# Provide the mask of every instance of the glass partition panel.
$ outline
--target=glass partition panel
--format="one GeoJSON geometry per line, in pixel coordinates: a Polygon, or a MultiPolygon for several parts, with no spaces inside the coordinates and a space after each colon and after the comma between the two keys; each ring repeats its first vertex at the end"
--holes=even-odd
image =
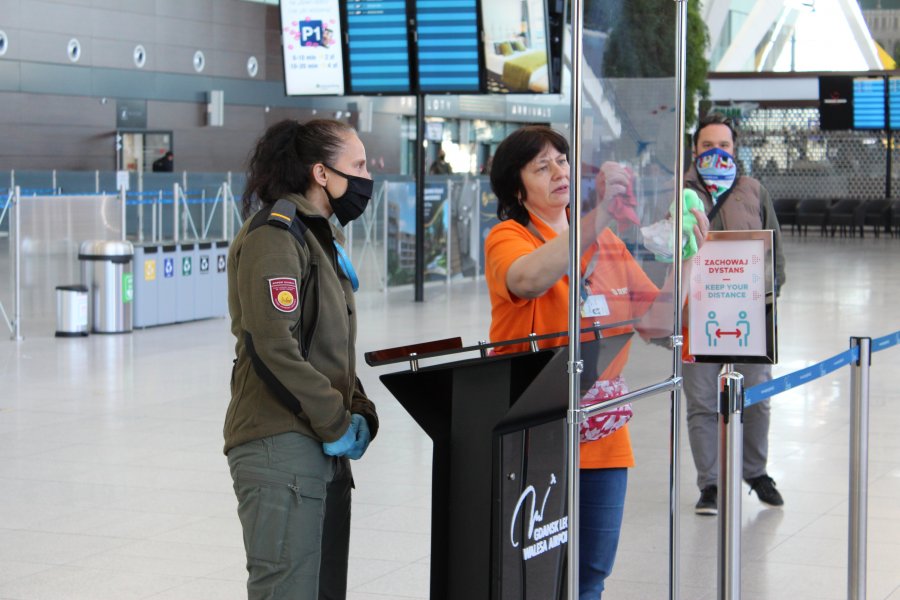
{"type": "Polygon", "coordinates": [[[672,373],[672,352],[666,348],[673,333],[675,305],[670,295],[659,293],[672,269],[671,251],[663,252],[647,243],[651,233],[661,238],[673,233],[668,218],[675,195],[676,132],[674,58],[676,3],[658,3],[653,20],[642,27],[628,26],[639,9],[632,3],[620,2],[586,3],[584,22],[582,73],[583,106],[581,152],[582,215],[586,215],[601,201],[612,218],[601,233],[583,225],[582,235],[586,237],[599,233],[596,266],[585,260],[583,315],[604,325],[634,320],[639,335],[634,336],[626,350],[598,379],[622,374],[629,389],[635,390],[668,379],[672,373]],[[621,194],[604,193],[604,182],[611,187],[621,184],[621,194]],[[647,46],[650,36],[655,36],[652,52],[647,46]]]}

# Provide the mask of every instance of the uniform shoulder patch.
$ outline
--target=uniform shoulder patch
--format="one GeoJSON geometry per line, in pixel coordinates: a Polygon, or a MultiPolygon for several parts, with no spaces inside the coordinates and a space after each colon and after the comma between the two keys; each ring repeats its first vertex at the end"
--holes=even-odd
{"type": "Polygon", "coordinates": [[[286,313],[292,312],[298,308],[299,299],[297,279],[287,277],[269,278],[268,281],[270,296],[273,305],[278,311],[286,313]]]}
{"type": "Polygon", "coordinates": [[[270,212],[267,220],[270,225],[274,225],[286,229],[290,227],[295,216],[296,212],[296,207],[289,201],[285,199],[280,199],[275,203],[270,212]]]}

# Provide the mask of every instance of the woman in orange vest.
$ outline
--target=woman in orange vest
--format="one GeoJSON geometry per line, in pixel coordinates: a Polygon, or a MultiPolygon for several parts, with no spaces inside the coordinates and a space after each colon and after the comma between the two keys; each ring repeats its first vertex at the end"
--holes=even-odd
{"type": "MultiPolygon", "coordinates": [[[[511,134],[500,144],[494,156],[490,175],[492,189],[498,199],[498,218],[502,221],[491,230],[485,245],[486,276],[492,307],[490,341],[496,342],[568,330],[569,291],[569,144],[561,134],[546,126],[527,126],[511,134]]],[[[638,265],[620,239],[606,226],[611,223],[610,209],[621,215],[620,207],[612,207],[628,195],[631,185],[628,171],[616,163],[604,163],[597,177],[597,206],[582,218],[580,275],[584,282],[582,305],[583,327],[640,319],[636,328],[644,338],[672,335],[674,310],[671,302],[672,276],[659,291],[638,265]]],[[[600,415],[581,425],[579,598],[599,599],[614,562],[622,520],[628,468],[635,465],[627,426],[630,410],[614,410],[600,415]]],[[[591,403],[619,396],[628,391],[620,374],[628,359],[629,342],[600,376],[584,399],[591,403]]],[[[704,213],[694,213],[699,223],[694,233],[699,241],[705,237],[708,224],[704,213]]],[[[543,348],[567,344],[566,336],[541,341],[543,348]]],[[[498,346],[498,354],[526,351],[527,346],[498,346]]],[[[606,336],[632,329],[628,326],[603,331],[606,336]]]]}

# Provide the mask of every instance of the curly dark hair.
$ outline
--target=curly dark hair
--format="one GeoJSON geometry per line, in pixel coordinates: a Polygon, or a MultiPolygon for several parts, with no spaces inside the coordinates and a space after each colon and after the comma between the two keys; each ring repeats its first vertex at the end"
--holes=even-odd
{"type": "Polygon", "coordinates": [[[271,125],[257,142],[249,160],[246,183],[242,197],[242,213],[245,218],[249,217],[256,209],[273,204],[285,195],[291,193],[306,193],[311,183],[311,167],[317,163],[333,164],[342,149],[349,134],[355,134],[355,130],[348,124],[336,120],[318,119],[303,123],[288,119],[271,125]]]}
{"type": "Polygon", "coordinates": [[[525,194],[525,190],[521,175],[521,170],[550,144],[558,151],[568,158],[569,152],[569,144],[563,135],[550,127],[539,125],[529,125],[516,130],[504,139],[498,147],[494,155],[490,173],[491,189],[498,199],[497,218],[502,221],[511,219],[526,227],[530,220],[527,210],[521,201],[525,194]]]}

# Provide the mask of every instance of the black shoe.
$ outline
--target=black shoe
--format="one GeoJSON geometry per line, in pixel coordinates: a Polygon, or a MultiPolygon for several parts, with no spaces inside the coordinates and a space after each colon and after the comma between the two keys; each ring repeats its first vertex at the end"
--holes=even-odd
{"type": "Polygon", "coordinates": [[[775,487],[775,481],[767,475],[763,475],[746,481],[751,486],[751,492],[755,491],[760,501],[765,504],[775,507],[779,507],[783,505],[784,501],[781,495],[775,487]]]}
{"type": "Polygon", "coordinates": [[[714,516],[718,514],[717,497],[717,485],[710,485],[703,488],[699,499],[695,506],[695,513],[701,515],[714,516]]]}

